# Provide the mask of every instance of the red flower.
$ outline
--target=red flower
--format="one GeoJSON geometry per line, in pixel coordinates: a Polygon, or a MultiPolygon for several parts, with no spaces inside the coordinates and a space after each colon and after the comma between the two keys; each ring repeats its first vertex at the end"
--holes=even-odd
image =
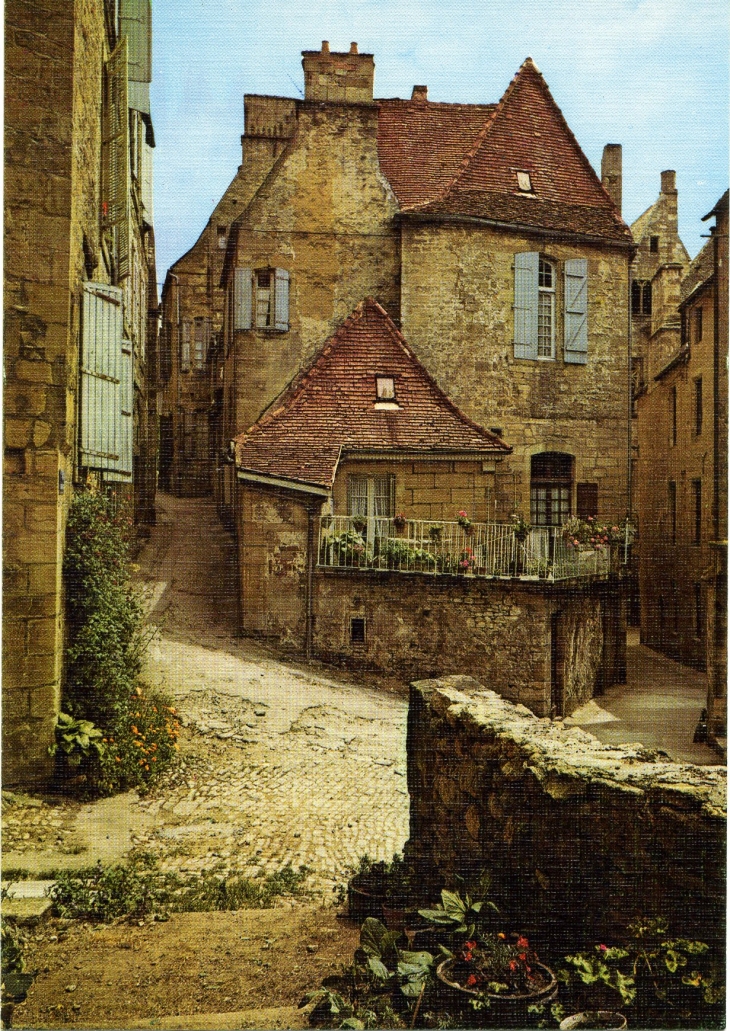
{"type": "Polygon", "coordinates": [[[528,939],[523,936],[520,936],[517,941],[517,948],[525,949],[529,948],[529,943],[528,939]]]}
{"type": "Polygon", "coordinates": [[[514,960],[510,960],[509,964],[509,968],[511,972],[515,972],[518,968],[518,963],[514,960]]]}
{"type": "Polygon", "coordinates": [[[466,987],[470,987],[474,986],[478,984],[478,979],[474,974],[470,974],[466,981],[466,987]]]}
{"type": "Polygon", "coordinates": [[[605,944],[601,944],[598,949],[602,952],[604,952],[608,951],[607,947],[605,944]]]}

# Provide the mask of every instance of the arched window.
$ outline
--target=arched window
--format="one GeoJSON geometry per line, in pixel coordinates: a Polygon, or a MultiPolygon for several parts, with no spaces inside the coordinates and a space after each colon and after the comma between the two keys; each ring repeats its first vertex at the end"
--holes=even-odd
{"type": "Polygon", "coordinates": [[[560,526],[570,518],[572,501],[573,467],[573,456],[558,452],[543,452],[532,457],[530,493],[531,507],[531,522],[536,526],[560,526]]]}

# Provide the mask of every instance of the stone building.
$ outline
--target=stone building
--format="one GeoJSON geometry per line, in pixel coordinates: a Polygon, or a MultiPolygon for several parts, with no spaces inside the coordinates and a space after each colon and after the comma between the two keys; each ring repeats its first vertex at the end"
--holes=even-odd
{"type": "Polygon", "coordinates": [[[728,198],[727,191],[706,218],[715,217],[710,239],[690,265],[677,293],[675,348],[649,360],[650,375],[637,401],[638,415],[639,465],[637,504],[641,537],[640,572],[642,640],[647,644],[683,662],[710,671],[710,709],[718,729],[724,724],[726,594],[725,553],[727,537],[727,390],[728,297],[727,248],[728,198]]]}
{"type": "Polygon", "coordinates": [[[621,679],[620,594],[611,593],[609,552],[575,555],[556,526],[521,532],[508,518],[512,501],[511,478],[501,471],[512,449],[498,436],[479,427],[450,401],[423,367],[381,305],[366,298],[258,421],[235,440],[236,510],[242,630],[324,659],[413,675],[469,668],[488,678],[495,690],[544,714],[571,712],[607,680],[621,679]]]}
{"type": "MultiPolygon", "coordinates": [[[[415,86],[411,100],[373,98],[373,55],[331,52],[325,43],[319,52],[304,52],[305,99],[247,97],[245,147],[268,141],[268,167],[229,233],[222,282],[228,300],[215,365],[217,451],[256,420],[364,296],[373,296],[396,322],[430,375],[468,417],[505,435],[514,449],[509,462],[511,506],[534,523],[550,526],[577,514],[617,520],[628,514],[629,400],[629,269],[633,243],[619,210],[620,147],[609,147],[605,188],[586,160],[533,61],[527,58],[498,104],[452,104],[429,101],[426,87],[415,86]]],[[[233,470],[228,464],[217,489],[222,513],[233,514],[233,470]]]]}
{"type": "Polygon", "coordinates": [[[149,103],[151,68],[151,13],[149,0],[106,2],[51,0],[41,7],[15,0],[5,5],[5,284],[3,718],[3,772],[6,784],[42,780],[49,772],[48,748],[60,700],[64,632],[62,571],[66,516],[74,487],[91,479],[133,499],[138,519],[152,519],[156,460],[156,299],[152,206],[152,150],[154,142],[149,103]]]}

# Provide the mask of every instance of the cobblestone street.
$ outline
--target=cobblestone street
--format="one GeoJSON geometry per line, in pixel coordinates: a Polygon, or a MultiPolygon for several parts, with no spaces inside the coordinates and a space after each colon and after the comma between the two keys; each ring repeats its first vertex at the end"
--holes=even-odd
{"type": "Polygon", "coordinates": [[[315,663],[284,663],[253,643],[236,638],[232,548],[209,499],[177,499],[163,495],[158,498],[158,524],[139,560],[159,634],[150,651],[146,679],[173,694],[188,732],[187,763],[176,784],[134,804],[138,814],[135,841],[160,853],[165,866],[194,870],[218,863],[231,870],[270,871],[288,862],[312,868],[311,882],[325,889],[340,881],[362,854],[387,858],[403,846],[408,830],[408,800],[405,776],[405,695],[374,687],[361,678],[338,674],[315,663]]]}

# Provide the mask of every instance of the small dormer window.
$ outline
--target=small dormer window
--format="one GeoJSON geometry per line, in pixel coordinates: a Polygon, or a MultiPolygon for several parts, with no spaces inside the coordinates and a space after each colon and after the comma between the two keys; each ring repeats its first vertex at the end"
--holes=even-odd
{"type": "Polygon", "coordinates": [[[518,188],[521,193],[533,193],[533,188],[530,173],[526,171],[521,171],[519,170],[516,172],[518,188]]]}
{"type": "Polygon", "coordinates": [[[393,377],[381,376],[376,376],[376,395],[377,401],[395,401],[395,385],[393,377]]]}

